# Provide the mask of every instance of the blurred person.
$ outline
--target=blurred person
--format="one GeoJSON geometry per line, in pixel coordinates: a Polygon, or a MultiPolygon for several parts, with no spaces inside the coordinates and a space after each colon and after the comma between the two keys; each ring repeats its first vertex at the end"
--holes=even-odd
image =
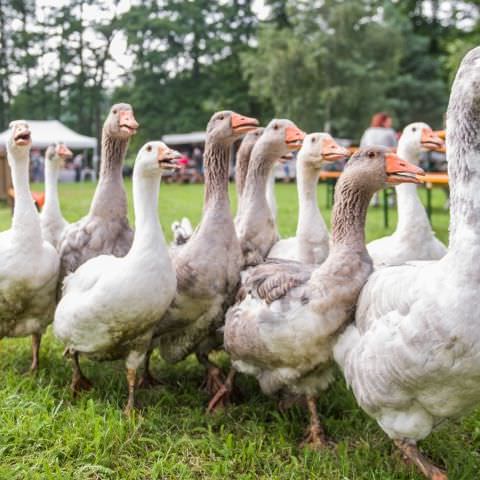
{"type": "Polygon", "coordinates": [[[73,167],[75,171],[75,182],[80,182],[81,178],[81,172],[83,165],[83,155],[80,153],[73,158],[73,167]]]}
{"type": "Polygon", "coordinates": [[[31,149],[31,180],[34,182],[42,182],[44,177],[43,173],[44,171],[44,159],[39,149],[31,149]]]}
{"type": "MultiPolygon", "coordinates": [[[[361,148],[372,146],[382,146],[392,148],[396,148],[398,142],[398,138],[396,133],[392,126],[392,117],[388,114],[384,112],[377,112],[372,117],[370,126],[366,129],[361,138],[360,143],[361,148]]],[[[372,204],[375,206],[379,206],[379,192],[376,192],[372,200],[372,204]]],[[[389,196],[388,205],[394,205],[394,199],[389,196]]]]}
{"type": "Polygon", "coordinates": [[[196,146],[193,151],[192,155],[192,159],[194,164],[195,173],[194,171],[194,181],[197,182],[203,182],[203,152],[200,147],[196,146]]]}

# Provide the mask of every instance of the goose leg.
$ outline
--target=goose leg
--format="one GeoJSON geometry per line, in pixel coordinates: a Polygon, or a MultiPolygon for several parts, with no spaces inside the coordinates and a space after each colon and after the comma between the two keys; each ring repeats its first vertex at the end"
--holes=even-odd
{"type": "Polygon", "coordinates": [[[153,351],[148,351],[145,358],[144,368],[143,373],[138,383],[138,388],[149,389],[163,384],[164,383],[153,376],[150,370],[150,359],[153,351]]]}
{"type": "Polygon", "coordinates": [[[448,480],[447,473],[436,466],[425,456],[420,452],[415,442],[404,440],[394,440],[395,444],[403,454],[406,459],[414,463],[426,478],[430,480],[448,480]]]}
{"type": "Polygon", "coordinates": [[[206,380],[202,383],[202,387],[209,393],[209,395],[213,396],[224,386],[223,375],[221,369],[208,358],[208,354],[204,353],[196,353],[197,359],[207,370],[206,380]]]}
{"type": "Polygon", "coordinates": [[[135,409],[135,399],[136,377],[136,368],[127,368],[127,374],[126,374],[128,386],[128,400],[126,405],[124,409],[124,413],[129,416],[135,409]]]}
{"type": "Polygon", "coordinates": [[[72,390],[75,397],[79,393],[84,390],[90,390],[93,386],[91,382],[84,375],[81,370],[79,362],[79,356],[78,352],[73,352],[71,356],[72,360],[73,373],[72,374],[71,390],[72,390]]]}
{"type": "Polygon", "coordinates": [[[310,424],[305,438],[300,445],[302,447],[308,447],[314,449],[322,449],[331,446],[332,442],[327,437],[319,418],[317,408],[316,397],[310,396],[306,396],[306,401],[310,416],[310,424]]]}
{"type": "Polygon", "coordinates": [[[32,334],[32,363],[30,368],[30,372],[33,373],[37,373],[39,368],[39,353],[41,342],[42,335],[37,333],[33,333],[35,334],[32,334]]]}
{"type": "Polygon", "coordinates": [[[207,409],[207,413],[211,413],[216,410],[220,408],[224,408],[230,401],[230,399],[233,389],[236,372],[233,368],[231,368],[224,383],[221,386],[216,393],[212,398],[209,403],[207,409]]]}

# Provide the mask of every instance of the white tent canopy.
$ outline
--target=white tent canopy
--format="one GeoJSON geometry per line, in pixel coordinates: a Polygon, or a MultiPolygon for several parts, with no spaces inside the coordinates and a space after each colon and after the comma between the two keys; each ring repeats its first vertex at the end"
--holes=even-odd
{"type": "MultiPolygon", "coordinates": [[[[95,137],[90,137],[79,134],[67,127],[59,121],[55,120],[42,121],[32,120],[26,120],[31,129],[32,135],[32,146],[38,148],[46,148],[51,144],[58,141],[62,141],[71,149],[77,150],[80,149],[96,149],[97,145],[97,141],[95,137]]],[[[0,145],[6,145],[9,133],[9,129],[0,134],[0,145]]]]}
{"type": "Polygon", "coordinates": [[[189,144],[204,143],[206,138],[206,133],[203,131],[197,131],[189,133],[181,134],[169,134],[163,135],[162,140],[168,145],[176,145],[189,144]]]}

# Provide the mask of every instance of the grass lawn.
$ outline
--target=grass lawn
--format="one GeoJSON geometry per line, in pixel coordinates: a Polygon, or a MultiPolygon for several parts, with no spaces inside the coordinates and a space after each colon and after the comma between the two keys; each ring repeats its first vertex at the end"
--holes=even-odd
{"type": "MultiPolygon", "coordinates": [[[[351,394],[340,379],[320,400],[319,407],[329,433],[338,444],[337,450],[317,453],[297,448],[307,421],[306,413],[297,407],[282,415],[277,409],[275,401],[262,395],[252,378],[243,377],[238,380],[245,399],[223,413],[210,416],[204,414],[207,397],[199,388],[203,377],[203,370],[192,357],[172,368],[155,356],[153,364],[156,375],[164,380],[164,386],[151,391],[140,391],[138,398],[144,407],[130,419],[121,414],[127,392],[123,364],[84,362],[86,375],[95,382],[95,389],[73,400],[69,390],[70,366],[62,357],[62,347],[48,331],[43,343],[40,374],[36,379],[24,374],[30,364],[30,339],[7,339],[0,342],[0,479],[319,479],[330,480],[363,479],[392,480],[420,478],[411,467],[407,467],[380,428],[357,407],[351,394]]],[[[451,479],[475,479],[480,471],[480,410],[435,432],[421,446],[437,462],[448,466],[451,479]]],[[[202,209],[202,186],[162,185],[159,212],[169,240],[171,220],[186,215],[197,223],[202,209]]],[[[93,185],[60,185],[62,208],[67,220],[74,221],[86,213],[93,193],[93,185]]],[[[293,234],[296,226],[297,202],[295,185],[277,185],[279,225],[282,236],[293,234]]],[[[448,218],[442,207],[445,198],[442,191],[434,191],[433,227],[443,241],[447,240],[448,218]]],[[[367,240],[388,234],[396,223],[392,209],[390,230],[383,229],[382,210],[371,208],[368,217],[367,240]]],[[[0,205],[0,231],[9,227],[10,213],[6,207],[0,205]]],[[[320,186],[319,198],[323,213],[328,220],[331,212],[325,208],[325,186],[320,186]]],[[[219,356],[226,367],[226,357],[219,356]]]]}

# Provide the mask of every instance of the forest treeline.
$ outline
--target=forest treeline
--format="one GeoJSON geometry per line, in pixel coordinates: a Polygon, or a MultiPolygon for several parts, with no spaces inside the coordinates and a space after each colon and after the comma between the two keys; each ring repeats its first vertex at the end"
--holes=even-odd
{"type": "Polygon", "coordinates": [[[183,132],[203,129],[212,112],[219,109],[233,109],[266,120],[275,116],[293,118],[305,131],[328,130],[338,136],[358,139],[373,111],[384,110],[393,114],[397,128],[413,120],[423,120],[441,128],[452,74],[464,52],[480,42],[479,1],[405,0],[265,0],[261,18],[253,11],[253,0],[132,0],[128,11],[119,9],[120,1],[68,0],[59,2],[59,6],[40,7],[35,0],[0,0],[0,128],[4,129],[13,118],[41,119],[56,118],[84,134],[99,136],[104,115],[111,101],[131,102],[142,125],[136,143],[171,132],[183,132]],[[120,35],[126,42],[128,65],[112,56],[112,42],[120,35]]]}

